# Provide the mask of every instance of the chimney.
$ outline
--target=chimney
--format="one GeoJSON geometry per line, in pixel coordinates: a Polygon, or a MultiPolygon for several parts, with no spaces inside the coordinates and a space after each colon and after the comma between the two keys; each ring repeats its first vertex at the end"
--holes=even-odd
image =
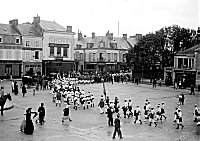
{"type": "Polygon", "coordinates": [[[10,24],[15,27],[19,26],[18,25],[18,19],[12,19],[14,20],[10,20],[9,23],[10,24]]]}
{"type": "Polygon", "coordinates": [[[67,32],[72,32],[72,26],[67,26],[67,32]]]}
{"type": "Polygon", "coordinates": [[[112,40],[113,40],[113,33],[109,33],[109,39],[112,40]]]}
{"type": "Polygon", "coordinates": [[[123,34],[123,39],[126,40],[127,40],[127,34],[123,34]]]}
{"type": "Polygon", "coordinates": [[[93,31],[92,33],[92,39],[96,38],[95,37],[95,33],[93,31]]]}
{"type": "Polygon", "coordinates": [[[34,17],[33,24],[35,26],[40,23],[40,18],[37,14],[37,17],[34,17]]]}
{"type": "Polygon", "coordinates": [[[82,33],[80,31],[78,34],[78,41],[82,39],[82,33]]]}

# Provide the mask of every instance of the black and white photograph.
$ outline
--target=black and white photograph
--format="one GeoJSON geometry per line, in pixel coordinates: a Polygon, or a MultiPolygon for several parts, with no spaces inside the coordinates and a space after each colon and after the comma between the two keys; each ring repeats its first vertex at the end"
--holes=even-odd
{"type": "Polygon", "coordinates": [[[1,0],[0,5],[0,104],[0,141],[129,141],[200,141],[200,17],[200,1],[196,0],[17,0],[1,0]]]}

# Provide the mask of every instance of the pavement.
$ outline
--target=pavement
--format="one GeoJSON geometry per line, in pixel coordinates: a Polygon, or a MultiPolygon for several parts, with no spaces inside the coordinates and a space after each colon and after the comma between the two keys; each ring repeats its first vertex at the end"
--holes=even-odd
{"type": "MultiPolygon", "coordinates": [[[[70,107],[71,122],[66,121],[63,125],[61,124],[62,112],[64,105],[60,107],[56,107],[52,100],[52,95],[49,90],[42,91],[37,91],[35,96],[32,95],[32,89],[27,89],[28,92],[24,98],[21,93],[17,95],[12,94],[12,102],[13,108],[4,112],[4,116],[0,116],[0,141],[52,141],[62,140],[77,141],[97,141],[112,140],[113,128],[107,125],[107,117],[105,114],[101,115],[97,106],[100,96],[103,92],[103,88],[101,83],[97,84],[78,85],[81,89],[85,89],[86,94],[89,90],[95,97],[95,107],[84,110],[79,107],[77,111],[70,107]],[[35,112],[42,102],[45,103],[46,112],[45,125],[39,125],[34,123],[35,130],[33,135],[26,135],[18,130],[24,117],[25,109],[31,106],[35,112]]],[[[114,83],[113,85],[110,83],[105,83],[106,91],[112,101],[116,95],[121,101],[120,105],[123,105],[123,100],[131,98],[133,101],[133,106],[140,105],[142,112],[142,120],[143,118],[143,108],[145,100],[149,99],[154,107],[156,107],[158,103],[165,102],[167,119],[162,123],[159,122],[157,127],[152,126],[148,126],[148,122],[143,122],[143,125],[133,123],[134,118],[124,119],[126,118],[121,117],[123,140],[126,141],[134,141],[132,140],[144,141],[200,141],[200,136],[196,134],[196,124],[193,120],[193,116],[194,104],[198,104],[200,108],[200,93],[196,91],[196,95],[190,95],[190,90],[184,89],[174,90],[173,88],[164,86],[160,87],[152,88],[152,85],[143,84],[135,85],[132,83],[124,84],[126,83],[114,83]],[[176,130],[176,125],[172,123],[174,117],[173,113],[180,93],[184,93],[186,98],[185,103],[181,108],[183,113],[183,119],[184,129],[176,130]]],[[[5,87],[6,93],[11,91],[11,81],[6,81],[1,84],[5,87]]],[[[117,136],[115,140],[120,140],[117,136]]],[[[21,92],[20,88],[18,92],[21,92]]],[[[121,109],[120,112],[122,114],[121,109]]]]}

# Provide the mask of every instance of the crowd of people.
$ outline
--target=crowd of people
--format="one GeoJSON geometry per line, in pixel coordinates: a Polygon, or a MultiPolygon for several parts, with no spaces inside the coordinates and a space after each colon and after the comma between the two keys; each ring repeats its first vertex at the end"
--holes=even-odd
{"type": "MultiPolygon", "coordinates": [[[[119,75],[115,74],[110,75],[110,77],[103,77],[100,75],[96,78],[93,79],[85,77],[84,79],[61,77],[56,78],[51,81],[47,81],[47,83],[41,83],[40,90],[51,90],[52,96],[52,100],[55,104],[55,106],[61,107],[62,103],[66,106],[63,110],[63,116],[61,119],[61,124],[66,120],[72,121],[70,114],[70,110],[72,107],[75,111],[81,108],[84,110],[96,107],[99,107],[100,114],[106,114],[108,118],[108,126],[114,126],[113,138],[115,138],[117,132],[120,138],[122,138],[122,133],[120,129],[121,125],[120,124],[120,118],[133,118],[133,123],[138,123],[143,124],[143,122],[147,122],[150,127],[153,123],[156,127],[159,122],[162,122],[167,119],[166,115],[165,104],[164,102],[159,103],[153,107],[148,99],[144,102],[144,107],[141,108],[139,105],[133,106],[132,99],[120,99],[116,96],[113,101],[107,95],[101,95],[99,102],[95,104],[94,99],[94,95],[90,91],[86,92],[77,85],[80,84],[87,84],[98,83],[107,81],[108,82],[123,82],[129,79],[128,75],[124,75],[123,78],[119,75]]],[[[39,107],[37,112],[32,112],[30,107],[27,109],[25,115],[25,119],[22,123],[20,130],[27,134],[32,134],[34,130],[33,122],[32,121],[31,116],[33,113],[35,118],[38,114],[38,117],[35,123],[44,124],[45,112],[44,103],[41,103],[41,106],[39,107]]],[[[184,129],[181,105],[184,105],[184,95],[183,93],[178,96],[178,100],[179,99],[176,107],[175,108],[174,117],[174,121],[177,125],[176,129],[179,129],[180,125],[184,129]]],[[[200,109],[195,103],[194,116],[194,122],[199,122],[200,116],[200,109]]],[[[12,92],[17,95],[18,93],[18,85],[16,81],[12,81],[12,92]]],[[[24,84],[22,84],[22,93],[24,97],[27,92],[24,84]]],[[[37,85],[33,89],[33,95],[40,89],[37,85]]],[[[137,78],[136,82],[139,83],[139,78],[137,78]]],[[[156,83],[155,81],[153,87],[155,87],[156,83]]]]}

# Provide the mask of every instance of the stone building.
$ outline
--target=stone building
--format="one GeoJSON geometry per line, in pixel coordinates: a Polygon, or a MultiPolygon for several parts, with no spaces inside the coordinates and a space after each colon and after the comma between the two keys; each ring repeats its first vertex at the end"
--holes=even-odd
{"type": "Polygon", "coordinates": [[[84,37],[81,32],[78,33],[78,37],[75,42],[75,51],[74,53],[76,65],[75,71],[90,71],[95,73],[97,72],[101,72],[118,71],[124,69],[126,69],[126,53],[128,53],[128,49],[132,47],[137,42],[128,42],[127,34],[123,34],[123,38],[113,37],[113,33],[109,33],[109,31],[108,31],[105,36],[95,36],[95,32],[94,34],[93,32],[91,37],[84,37]]]}
{"type": "Polygon", "coordinates": [[[29,23],[24,23],[26,24],[19,24],[17,28],[18,28],[22,36],[22,45],[23,43],[22,54],[23,54],[22,59],[23,60],[22,63],[23,63],[22,68],[23,75],[33,75],[38,74],[36,75],[41,75],[42,71],[42,50],[43,38],[41,33],[36,30],[33,25],[29,23]]]}
{"type": "Polygon", "coordinates": [[[13,20],[9,21],[9,24],[0,24],[0,78],[2,79],[9,75],[12,75],[13,78],[17,77],[21,77],[22,57],[22,50],[23,46],[22,41],[22,37],[20,31],[16,27],[18,24],[18,20],[13,20]]]}
{"type": "Polygon", "coordinates": [[[73,71],[74,67],[74,37],[75,33],[73,32],[72,31],[72,26],[67,26],[67,28],[64,27],[58,24],[54,21],[50,21],[40,20],[39,16],[35,17],[34,16],[33,25],[35,27],[41,33],[43,38],[42,61],[42,67],[43,71],[42,71],[44,75],[47,75],[51,73],[66,73],[70,71],[73,71]]]}
{"type": "Polygon", "coordinates": [[[174,67],[172,68],[165,68],[164,77],[166,82],[169,78],[171,80],[171,84],[175,83],[174,82],[174,81],[181,82],[184,88],[185,87],[190,87],[191,85],[192,84],[196,86],[200,86],[200,44],[186,50],[178,52],[179,53],[175,55],[174,60],[174,67]]]}

